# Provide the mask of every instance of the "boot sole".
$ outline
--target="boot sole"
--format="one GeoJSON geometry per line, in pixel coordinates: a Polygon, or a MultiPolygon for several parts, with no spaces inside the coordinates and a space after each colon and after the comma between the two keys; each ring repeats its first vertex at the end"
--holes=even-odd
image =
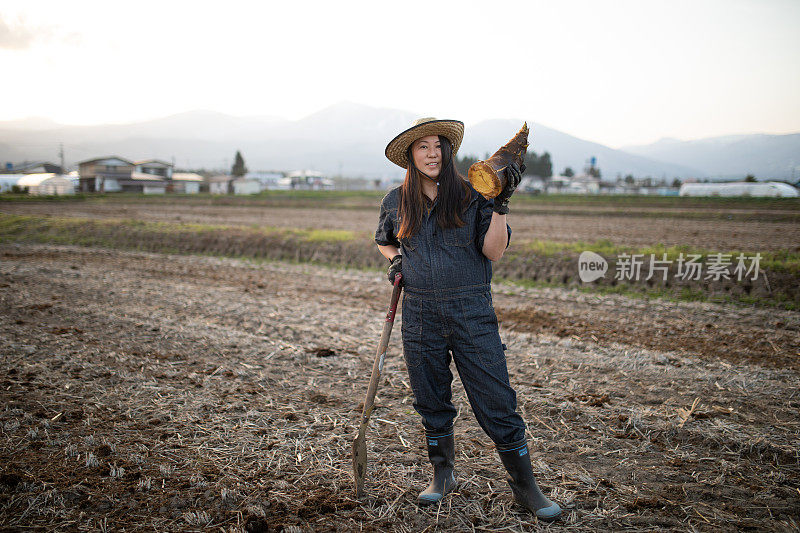
{"type": "MultiPolygon", "coordinates": [[[[554,515],[545,517],[538,514],[537,510],[531,508],[526,505],[517,497],[517,493],[512,486],[512,490],[514,497],[515,503],[528,512],[534,515],[539,520],[546,522],[552,522],[556,521],[560,519],[562,515],[562,511],[559,506],[559,513],[554,515]]],[[[550,507],[540,508],[539,510],[546,509],[550,507]]]]}
{"type": "Polygon", "coordinates": [[[546,522],[553,522],[558,520],[562,517],[562,512],[552,516],[545,517],[538,515],[536,511],[529,508],[525,505],[520,503],[521,502],[516,502],[520,507],[529,513],[533,514],[538,520],[546,522]]]}
{"type": "Polygon", "coordinates": [[[560,519],[562,515],[561,513],[558,514],[551,517],[543,517],[536,515],[537,519],[541,521],[548,522],[548,523],[553,522],[560,520],[560,519]]]}
{"type": "Polygon", "coordinates": [[[417,504],[424,507],[439,503],[442,500],[449,494],[454,491],[457,487],[457,480],[441,497],[435,500],[425,499],[418,497],[417,500],[417,504]]]}

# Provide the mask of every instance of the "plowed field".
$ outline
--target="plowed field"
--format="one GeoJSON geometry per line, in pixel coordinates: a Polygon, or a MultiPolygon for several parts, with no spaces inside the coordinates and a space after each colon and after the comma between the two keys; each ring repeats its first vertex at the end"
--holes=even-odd
{"type": "MultiPolygon", "coordinates": [[[[797,219],[800,213],[797,209],[767,212],[736,209],[631,209],[624,206],[603,208],[522,204],[513,209],[509,217],[515,243],[534,239],[562,242],[592,242],[603,238],[621,246],[648,246],[658,243],[668,246],[683,245],[720,251],[741,250],[752,252],[789,249],[795,252],[800,245],[800,226],[797,219]]],[[[46,202],[0,203],[0,208],[5,213],[86,218],[121,218],[150,221],[191,223],[236,226],[261,226],[338,229],[373,234],[377,223],[379,199],[361,200],[352,208],[326,208],[325,203],[317,200],[313,206],[303,207],[250,206],[246,204],[222,205],[206,205],[187,198],[179,198],[171,205],[161,202],[153,204],[121,198],[103,202],[63,202],[54,210],[53,204],[46,202]]],[[[302,200],[286,201],[290,205],[301,204],[302,200]]]]}
{"type": "MultiPolygon", "coordinates": [[[[395,531],[651,530],[710,531],[765,530],[796,531],[800,523],[800,379],[800,313],[788,311],[589,295],[568,289],[525,289],[503,284],[493,288],[510,374],[528,429],[534,467],[541,486],[566,509],[560,525],[544,526],[514,505],[495,451],[475,421],[457,377],[453,397],[460,411],[456,424],[458,490],[437,507],[419,508],[413,501],[428,477],[422,428],[413,409],[396,325],[367,440],[369,452],[366,499],[354,499],[350,452],[391,288],[381,274],[304,265],[49,245],[4,244],[0,254],[0,528],[52,530],[395,531]]],[[[375,212],[363,217],[371,232],[375,212]]]]}

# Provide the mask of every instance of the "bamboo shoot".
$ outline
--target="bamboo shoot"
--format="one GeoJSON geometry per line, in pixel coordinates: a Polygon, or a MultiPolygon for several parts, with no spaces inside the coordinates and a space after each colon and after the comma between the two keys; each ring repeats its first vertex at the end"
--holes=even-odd
{"type": "Polygon", "coordinates": [[[526,122],[519,132],[506,144],[485,161],[478,161],[468,169],[468,178],[475,189],[487,199],[495,198],[504,189],[506,180],[504,170],[508,165],[515,163],[521,167],[527,150],[529,129],[526,122]]]}

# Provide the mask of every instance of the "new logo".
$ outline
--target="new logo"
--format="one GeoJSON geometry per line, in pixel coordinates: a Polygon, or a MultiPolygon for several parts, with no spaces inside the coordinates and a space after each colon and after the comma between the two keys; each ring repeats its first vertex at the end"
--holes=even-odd
{"type": "Polygon", "coordinates": [[[587,283],[592,282],[604,276],[608,269],[608,263],[603,257],[596,253],[591,251],[583,251],[578,258],[579,276],[582,282],[587,283]]]}

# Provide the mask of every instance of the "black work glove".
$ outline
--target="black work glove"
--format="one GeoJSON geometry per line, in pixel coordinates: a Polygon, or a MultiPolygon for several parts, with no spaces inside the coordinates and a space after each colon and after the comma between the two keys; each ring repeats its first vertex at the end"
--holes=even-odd
{"type": "Polygon", "coordinates": [[[508,206],[508,202],[521,180],[521,175],[526,168],[524,164],[519,168],[516,163],[512,163],[505,168],[506,178],[506,184],[504,188],[496,198],[495,196],[493,210],[498,213],[504,215],[509,212],[508,206]]]}
{"type": "Polygon", "coordinates": [[[395,277],[396,273],[401,273],[402,269],[402,255],[398,254],[391,259],[391,263],[389,268],[387,274],[390,284],[394,285],[395,277]]]}

